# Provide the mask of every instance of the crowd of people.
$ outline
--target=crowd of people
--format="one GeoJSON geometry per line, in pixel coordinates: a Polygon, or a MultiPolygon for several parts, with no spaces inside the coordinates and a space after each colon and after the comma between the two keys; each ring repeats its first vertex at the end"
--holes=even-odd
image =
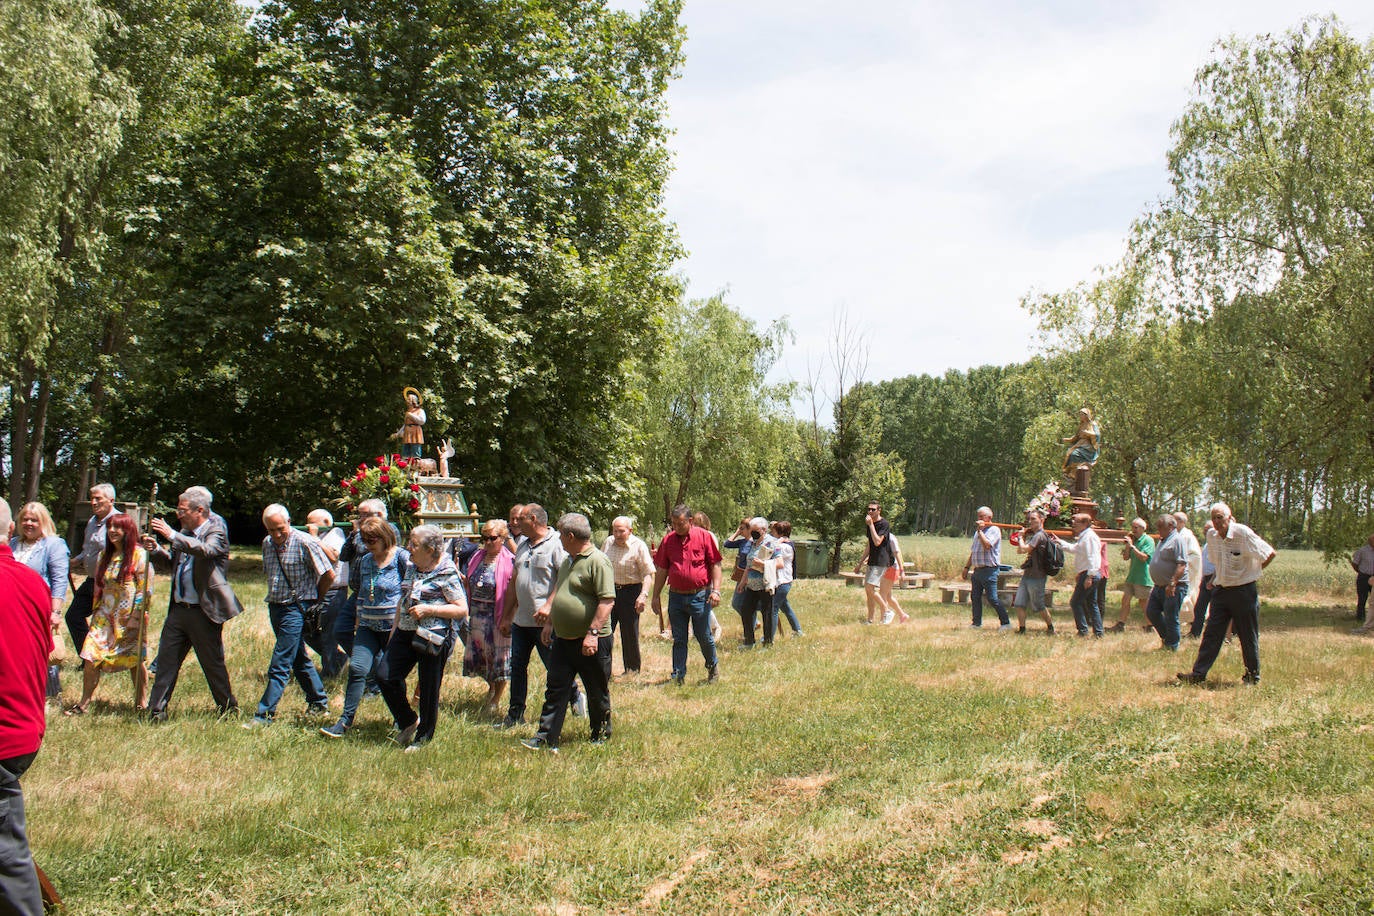
{"type": "MultiPolygon", "coordinates": [[[[1190,529],[1186,512],[1164,513],[1157,518],[1153,537],[1144,518],[1134,519],[1122,546],[1122,558],[1129,563],[1117,622],[1108,628],[1103,623],[1109,565],[1109,547],[1085,512],[1071,516],[1073,589],[1070,605],[1078,637],[1102,638],[1106,632],[1125,632],[1133,602],[1143,608],[1146,631],[1155,631],[1166,649],[1177,652],[1182,640],[1182,614],[1191,612],[1190,637],[1201,638],[1196,660],[1189,671],[1177,673],[1178,682],[1202,684],[1230,633],[1239,640],[1244,667],[1242,684],[1258,684],[1260,676],[1257,580],[1277,554],[1255,531],[1234,520],[1230,507],[1220,501],[1210,508],[1203,545],[1190,529]]],[[[1047,582],[1068,562],[1056,540],[1044,530],[1044,511],[1032,508],[1025,513],[1025,525],[1015,533],[1016,552],[1024,556],[1013,603],[1018,619],[1017,632],[1025,634],[1028,609],[1041,617],[1050,636],[1056,631],[1046,603],[1047,582]]],[[[963,578],[970,580],[971,628],[981,628],[984,600],[998,613],[1000,632],[1013,629],[999,593],[999,579],[1012,568],[1001,563],[1001,531],[989,507],[980,507],[963,578]]],[[[1365,598],[1374,572],[1374,539],[1350,559],[1365,598]]]]}
{"type": "MultiPolygon", "coordinates": [[[[433,740],[444,673],[452,653],[462,651],[462,675],[487,682],[483,709],[497,728],[510,729],[525,723],[531,657],[537,654],[547,671],[545,698],[530,747],[557,750],[566,710],[588,718],[594,743],[611,737],[611,655],[615,634],[620,634],[623,677],[638,677],[642,664],[640,616],[652,606],[660,635],[673,640],[672,684],[686,681],[689,632],[701,647],[707,684],[718,680],[721,627],[715,616],[722,589],[722,547],[735,550],[732,605],[741,617],[744,647],[753,647],[758,627],[765,647],[775,639],[781,614],[797,637],[803,630],[789,599],[794,560],[790,523],[749,517],[723,545],[711,531],[709,518],[682,505],[672,511],[671,529],[653,551],[635,532],[632,518],[618,516],[598,549],[586,516],[570,512],[553,525],[542,505],[515,505],[508,518],[482,523],[476,544],[421,524],[403,536],[380,499],[362,502],[349,529],[337,525],[328,510],[312,510],[304,526],[293,526],[289,509],[277,503],[263,509],[262,566],[274,645],[266,667],[264,690],[244,729],[271,726],[292,679],[304,694],[306,714],[329,715],[328,680],[346,675],[340,716],[318,730],[325,738],[342,739],[353,727],[366,697],[381,696],[399,745],[412,752],[433,740]]],[[[72,556],[42,504],[25,505],[11,545],[15,558],[41,575],[49,599],[45,618],[55,636],[70,592],[64,623],[80,655],[83,684],[80,699],[62,711],[67,717],[86,714],[104,672],[128,670],[133,680],[135,708],[155,722],[165,721],[185,657],[194,649],[219,714],[236,715],[240,708],[225,661],[223,626],[245,609],[228,580],[228,530],[206,487],[190,486],[176,501],[177,526],[153,517],[146,535],[116,506],[113,486],[99,483],[90,490],[92,514],[83,531],[81,552],[72,556]],[[149,623],[156,565],[168,573],[166,617],[151,660],[149,623]],[[74,589],[74,572],[83,570],[87,580],[74,589]]]]}

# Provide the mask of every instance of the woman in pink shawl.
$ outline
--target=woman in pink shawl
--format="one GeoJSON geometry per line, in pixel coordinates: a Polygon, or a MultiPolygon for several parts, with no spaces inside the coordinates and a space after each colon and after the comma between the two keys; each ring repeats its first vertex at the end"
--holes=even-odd
{"type": "Polygon", "coordinates": [[[497,715],[501,697],[510,678],[511,637],[501,635],[498,624],[507,589],[512,583],[514,574],[513,555],[505,546],[508,534],[507,524],[502,520],[494,519],[486,522],[481,529],[481,551],[471,557],[466,569],[468,588],[470,628],[463,658],[463,676],[481,677],[488,682],[488,692],[483,711],[492,716],[497,715]]]}

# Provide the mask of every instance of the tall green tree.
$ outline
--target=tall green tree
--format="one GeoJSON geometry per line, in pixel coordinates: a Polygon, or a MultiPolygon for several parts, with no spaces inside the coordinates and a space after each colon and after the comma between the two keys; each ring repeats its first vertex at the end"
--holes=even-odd
{"type": "Polygon", "coordinates": [[[291,491],[302,498],[363,451],[381,449],[398,423],[401,387],[412,384],[426,394],[429,439],[450,438],[457,452],[451,464],[484,510],[510,497],[598,511],[622,506],[636,489],[635,399],[624,397],[679,290],[669,268],[679,249],[660,204],[669,165],[662,95],[681,58],[677,3],[655,2],[637,16],[607,10],[605,3],[556,0],[326,3],[302,0],[262,5],[253,19],[253,45],[223,63],[226,82],[213,119],[185,141],[151,238],[174,237],[163,250],[168,306],[149,329],[147,385],[133,412],[161,430],[141,443],[169,472],[222,482],[251,501],[291,491]],[[189,383],[208,396],[205,414],[175,418],[172,393],[189,383]],[[200,346],[179,354],[173,344],[189,333],[200,346]]]}
{"type": "Polygon", "coordinates": [[[721,294],[708,299],[685,302],[669,316],[662,346],[646,369],[644,404],[637,425],[644,442],[639,471],[646,489],[645,516],[652,524],[668,518],[672,506],[689,502],[728,525],[743,513],[771,512],[778,504],[777,482],[789,448],[793,425],[784,418],[792,395],[792,385],[768,380],[790,333],[785,322],[776,320],[763,328],[728,305],[721,294]]]}
{"type": "Polygon", "coordinates": [[[53,374],[48,364],[56,351],[54,329],[61,307],[74,305],[72,293],[83,263],[97,259],[105,241],[100,202],[103,180],[120,148],[128,122],[137,116],[138,102],[127,77],[101,51],[119,22],[110,10],[90,0],[6,0],[0,4],[0,228],[0,343],[9,403],[9,500],[14,504],[37,496],[48,409],[53,393],[53,374]]]}
{"type": "MultiPolygon", "coordinates": [[[[1374,301],[1369,294],[1369,277],[1374,274],[1374,50],[1374,43],[1351,38],[1333,19],[1311,20],[1284,35],[1223,42],[1214,60],[1198,72],[1193,99],[1174,128],[1174,145],[1168,157],[1174,191],[1142,224],[1135,251],[1148,262],[1163,260],[1168,269],[1157,273],[1157,293],[1183,319],[1204,321],[1212,328],[1209,429],[1217,439],[1241,446],[1253,468],[1280,467],[1282,477],[1306,481],[1308,505],[1330,507],[1317,538],[1332,546],[1348,541],[1367,521],[1371,507],[1368,481],[1374,477],[1374,301]]],[[[1221,479],[1239,482],[1252,475],[1221,467],[1221,479]]]]}
{"type": "Polygon", "coordinates": [[[799,422],[797,454],[788,466],[785,478],[792,522],[811,531],[830,548],[829,570],[837,572],[844,543],[860,534],[864,525],[863,507],[870,500],[879,500],[888,516],[899,517],[903,512],[904,473],[899,455],[879,450],[882,427],[882,403],[875,388],[865,382],[867,347],[862,334],[843,313],[837,317],[830,338],[832,342],[826,365],[813,368],[803,390],[811,416],[799,422]]]}

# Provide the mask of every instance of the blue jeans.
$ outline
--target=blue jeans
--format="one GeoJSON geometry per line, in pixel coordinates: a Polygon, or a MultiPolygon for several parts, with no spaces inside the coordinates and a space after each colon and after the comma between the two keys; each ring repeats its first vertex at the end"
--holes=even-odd
{"type": "Polygon", "coordinates": [[[1098,583],[1102,578],[1089,580],[1087,572],[1078,574],[1071,600],[1071,606],[1077,631],[1080,636],[1086,636],[1090,631],[1097,637],[1103,636],[1103,629],[1101,612],[1098,602],[1098,583]]]}
{"type": "Polygon", "coordinates": [[[351,726],[354,720],[366,687],[366,683],[374,674],[388,641],[389,631],[377,631],[365,627],[357,630],[353,640],[353,651],[350,657],[349,676],[345,692],[344,705],[340,720],[345,724],[351,726]]]}
{"type": "Polygon", "coordinates": [[[305,636],[305,643],[320,656],[320,667],[323,677],[331,678],[341,672],[349,660],[349,654],[340,647],[337,632],[337,622],[343,608],[347,603],[347,589],[342,587],[328,591],[321,604],[321,632],[317,635],[305,636]]]}
{"type": "MultiPolygon", "coordinates": [[[[689,595],[670,591],[668,603],[668,615],[673,637],[672,660],[672,677],[686,678],[688,648],[687,644],[689,624],[692,632],[700,646],[706,667],[711,670],[717,663],[717,654],[710,627],[709,589],[704,588],[689,595]]],[[[752,620],[748,634],[752,642],[752,620]]]]}
{"type": "MultiPolygon", "coordinates": [[[[528,693],[528,670],[532,652],[537,652],[547,672],[551,650],[540,642],[541,626],[528,627],[512,624],[511,643],[511,669],[510,673],[508,718],[517,721],[522,721],[525,713],[528,693]]],[[[569,705],[575,705],[580,695],[579,687],[574,682],[569,705]]]]}
{"type": "Polygon", "coordinates": [[[1179,617],[1182,603],[1188,592],[1188,584],[1185,578],[1176,585],[1174,597],[1168,596],[1165,587],[1153,586],[1146,605],[1146,616],[1168,649],[1177,650],[1181,636],[1179,617]]]}
{"type": "Polygon", "coordinates": [[[335,620],[334,633],[338,646],[346,655],[351,656],[353,650],[355,629],[357,625],[357,593],[351,593],[341,607],[335,620]]]}
{"type": "Polygon", "coordinates": [[[789,582],[777,585],[773,597],[774,620],[780,612],[788,621],[793,632],[802,633],[798,619],[788,600],[788,595],[793,583],[789,582]]]}
{"type": "Polygon", "coordinates": [[[318,671],[307,655],[302,637],[303,625],[303,613],[300,605],[268,602],[269,617],[276,640],[266,677],[266,687],[258,707],[257,716],[272,719],[288,681],[293,672],[305,695],[308,703],[327,703],[327,697],[318,671]]]}
{"type": "Polygon", "coordinates": [[[1203,576],[1199,586],[1199,592],[1197,600],[1194,606],[1193,619],[1190,628],[1190,636],[1199,637],[1203,634],[1209,608],[1214,592],[1212,584],[1215,574],[1203,576]]]}
{"type": "Polygon", "coordinates": [[[1008,625],[1010,620],[998,592],[998,568],[994,566],[977,568],[970,572],[971,591],[970,598],[972,613],[972,625],[982,626],[983,614],[982,602],[985,597],[995,610],[1002,625],[1008,625]]]}

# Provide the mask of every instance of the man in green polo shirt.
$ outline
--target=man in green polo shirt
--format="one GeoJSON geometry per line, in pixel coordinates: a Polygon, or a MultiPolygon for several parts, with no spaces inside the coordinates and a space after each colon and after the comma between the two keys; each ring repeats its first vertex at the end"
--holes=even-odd
{"type": "Polygon", "coordinates": [[[1144,519],[1136,518],[1131,522],[1130,536],[1123,552],[1123,557],[1130,560],[1128,576],[1124,587],[1120,614],[1117,623],[1107,628],[1105,632],[1124,632],[1133,597],[1143,611],[1147,603],[1152,586],[1148,567],[1155,548],[1155,543],[1148,531],[1148,526],[1144,519]]]}
{"type": "Polygon", "coordinates": [[[557,751],[564,718],[575,680],[580,675],[586,693],[592,744],[601,745],[611,738],[611,709],[609,688],[613,639],[609,622],[615,596],[613,567],[607,556],[591,544],[591,524],[583,514],[567,513],[556,524],[566,556],[560,567],[553,593],[535,615],[535,622],[542,626],[541,638],[550,649],[546,695],[537,734],[521,743],[531,749],[557,751]]]}

